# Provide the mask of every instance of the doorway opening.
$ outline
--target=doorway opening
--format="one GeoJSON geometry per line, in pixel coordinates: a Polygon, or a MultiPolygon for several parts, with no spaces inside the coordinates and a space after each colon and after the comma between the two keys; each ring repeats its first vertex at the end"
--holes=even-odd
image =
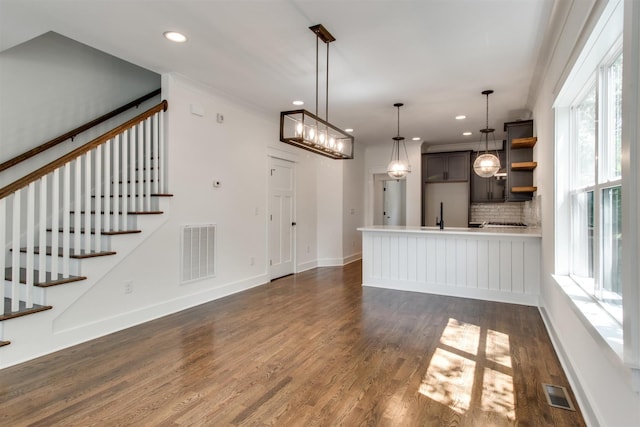
{"type": "Polygon", "coordinates": [[[390,178],[386,173],[374,174],[374,212],[373,225],[396,225],[401,226],[406,225],[406,180],[398,180],[390,178]]]}

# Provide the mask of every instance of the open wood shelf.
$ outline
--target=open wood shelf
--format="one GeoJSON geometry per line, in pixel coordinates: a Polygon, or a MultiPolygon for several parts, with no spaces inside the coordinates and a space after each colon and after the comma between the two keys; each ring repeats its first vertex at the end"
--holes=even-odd
{"type": "Polygon", "coordinates": [[[530,193],[538,191],[536,186],[526,186],[524,187],[512,187],[511,190],[512,193],[530,193]]]}
{"type": "Polygon", "coordinates": [[[531,162],[515,162],[511,164],[511,170],[520,170],[529,171],[534,170],[537,166],[537,162],[529,161],[531,162]]]}
{"type": "Polygon", "coordinates": [[[527,137],[525,138],[516,138],[512,139],[511,144],[511,148],[513,149],[524,148],[530,148],[534,147],[537,141],[537,137],[527,137]]]}

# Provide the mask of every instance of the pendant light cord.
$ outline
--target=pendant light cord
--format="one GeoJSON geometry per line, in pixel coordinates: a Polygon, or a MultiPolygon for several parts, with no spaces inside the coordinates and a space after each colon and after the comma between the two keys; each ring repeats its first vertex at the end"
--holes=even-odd
{"type": "Polygon", "coordinates": [[[329,43],[327,43],[326,46],[326,52],[327,56],[326,61],[326,93],[325,102],[326,102],[325,106],[326,110],[325,115],[325,119],[327,122],[329,121],[328,116],[328,108],[329,86],[329,43]]]}
{"type": "Polygon", "coordinates": [[[315,115],[318,116],[318,101],[319,81],[319,53],[318,55],[319,49],[319,36],[320,35],[316,34],[316,85],[315,102],[316,100],[315,107],[315,115]]]}
{"type": "MultiPolygon", "coordinates": [[[[399,110],[400,112],[400,107],[398,104],[397,109],[397,136],[399,139],[400,135],[400,131],[399,133],[400,125],[400,115],[399,110]]],[[[399,158],[400,148],[400,141],[398,138],[397,143],[396,160],[399,161],[400,157],[399,158]]]]}
{"type": "MultiPolygon", "coordinates": [[[[486,123],[485,130],[488,130],[488,123],[489,105],[488,99],[489,97],[489,93],[487,93],[486,96],[486,123]]],[[[488,132],[486,132],[485,135],[485,153],[488,153],[488,132]]]]}
{"type": "MultiPolygon", "coordinates": [[[[319,105],[319,41],[320,37],[318,33],[316,33],[316,78],[315,109],[315,115],[319,117],[318,115],[319,105]]],[[[326,81],[325,104],[325,121],[329,122],[328,117],[328,107],[329,85],[329,44],[330,43],[326,42],[326,81]]]]}

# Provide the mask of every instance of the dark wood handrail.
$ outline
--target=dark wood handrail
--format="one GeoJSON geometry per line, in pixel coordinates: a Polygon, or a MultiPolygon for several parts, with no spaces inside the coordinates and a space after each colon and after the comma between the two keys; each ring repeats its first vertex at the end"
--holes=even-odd
{"type": "Polygon", "coordinates": [[[27,175],[0,189],[0,200],[25,187],[31,183],[50,173],[91,150],[113,138],[119,134],[141,122],[160,111],[166,111],[168,107],[168,102],[164,99],[162,102],[117,127],[68,153],[27,175]]]}
{"type": "Polygon", "coordinates": [[[0,164],[0,172],[5,170],[57,145],[62,142],[68,139],[73,138],[79,134],[120,114],[125,111],[137,106],[143,102],[156,96],[161,93],[161,89],[157,89],[135,100],[112,111],[70,131],[51,140],[29,150],[19,155],[0,164]]]}

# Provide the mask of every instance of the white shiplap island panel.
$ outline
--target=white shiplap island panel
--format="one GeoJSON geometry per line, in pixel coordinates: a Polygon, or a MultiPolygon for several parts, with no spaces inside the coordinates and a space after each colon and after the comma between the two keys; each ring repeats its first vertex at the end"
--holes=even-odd
{"type": "Polygon", "coordinates": [[[381,287],[400,290],[440,294],[538,306],[540,271],[540,251],[541,245],[539,231],[527,229],[504,229],[446,228],[442,230],[431,227],[404,227],[373,226],[359,228],[363,236],[363,286],[381,287]]]}

